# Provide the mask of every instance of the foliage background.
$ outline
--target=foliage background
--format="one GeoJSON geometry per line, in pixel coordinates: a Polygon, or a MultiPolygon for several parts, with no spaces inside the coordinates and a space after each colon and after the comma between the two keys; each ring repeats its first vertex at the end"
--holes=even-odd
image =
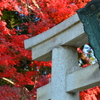
{"type": "MultiPolygon", "coordinates": [[[[0,100],[36,100],[36,89],[48,83],[50,78],[51,78],[51,71],[52,63],[51,61],[47,62],[39,61],[33,61],[31,58],[31,51],[29,50],[25,50],[24,47],[24,40],[32,37],[42,33],[43,32],[51,28],[75,14],[77,10],[85,6],[90,0],[0,0],[0,91],[1,89],[0,96],[0,100]]],[[[86,55],[84,52],[84,45],[83,47],[77,48],[77,49],[79,53],[79,61],[81,61],[79,64],[80,66],[85,67],[91,64],[91,60],[95,60],[94,56],[89,55],[93,54],[91,48],[86,55]]],[[[80,99],[83,100],[99,100],[100,92],[100,87],[94,87],[96,88],[89,89],[80,93],[80,99]]]]}

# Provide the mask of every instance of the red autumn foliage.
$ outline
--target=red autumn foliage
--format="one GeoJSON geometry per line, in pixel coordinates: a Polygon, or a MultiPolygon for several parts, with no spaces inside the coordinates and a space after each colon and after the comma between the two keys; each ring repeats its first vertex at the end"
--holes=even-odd
{"type": "MultiPolygon", "coordinates": [[[[24,40],[36,35],[37,35],[51,28],[56,25],[65,20],[77,12],[75,11],[85,6],[90,0],[27,0],[0,0],[0,16],[1,14],[0,21],[0,78],[3,79],[4,77],[9,80],[8,81],[8,82],[12,81],[14,86],[13,87],[7,86],[9,85],[4,86],[0,86],[1,93],[0,94],[0,100],[18,100],[22,98],[24,98],[26,100],[36,100],[36,89],[48,83],[51,77],[51,75],[48,71],[47,69],[52,67],[51,61],[47,62],[33,61],[31,59],[31,51],[29,50],[25,50],[24,47],[24,40]],[[6,8],[9,11],[16,11],[20,13],[18,14],[23,14],[27,16],[31,14],[31,13],[36,15],[37,19],[38,17],[39,19],[36,24],[33,22],[29,20],[29,22],[26,22],[21,25],[23,25],[27,26],[28,34],[22,34],[18,35],[17,32],[18,31],[17,29],[13,28],[11,29],[7,27],[8,22],[7,24],[6,20],[2,20],[3,12],[6,8]],[[33,88],[29,91],[25,88],[28,88],[24,86],[29,85],[33,86],[33,88]],[[46,71],[46,76],[42,70],[43,69],[47,70],[46,71]]],[[[81,100],[99,100],[100,92],[100,88],[98,87],[97,87],[81,92],[80,94],[81,100]]],[[[21,32],[24,30],[19,30],[21,32]]],[[[80,52],[78,53],[83,53],[79,50],[80,52]]]]}

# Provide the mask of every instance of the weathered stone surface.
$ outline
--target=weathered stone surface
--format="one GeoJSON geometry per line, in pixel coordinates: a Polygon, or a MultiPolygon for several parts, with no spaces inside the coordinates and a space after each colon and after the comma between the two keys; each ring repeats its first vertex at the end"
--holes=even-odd
{"type": "Polygon", "coordinates": [[[32,58],[35,60],[42,60],[47,61],[51,60],[51,54],[52,56],[51,52],[53,49],[54,48],[61,45],[66,45],[76,47],[82,46],[84,44],[88,42],[88,40],[86,34],[84,33],[83,26],[78,17],[77,14],[76,14],[65,21],[61,23],[47,31],[39,35],[34,37],[27,40],[25,40],[25,48],[28,49],[32,49],[32,58]]]}
{"type": "Polygon", "coordinates": [[[51,83],[48,84],[42,87],[37,89],[37,100],[50,100],[51,98],[51,83]]]}
{"type": "Polygon", "coordinates": [[[78,71],[76,71],[70,74],[68,74],[66,78],[67,78],[66,83],[66,87],[67,85],[66,90],[68,92],[75,92],[80,91],[91,88],[97,86],[99,86],[100,84],[100,69],[97,67],[100,65],[96,64],[94,65],[92,65],[82,69],[78,71]]]}
{"type": "Polygon", "coordinates": [[[66,46],[58,46],[60,47],[55,47],[57,48],[53,49],[52,56],[52,73],[51,88],[51,100],[79,100],[79,94],[77,93],[72,94],[68,93],[66,93],[66,78],[68,73],[71,73],[79,69],[78,68],[77,66],[78,66],[77,56],[78,58],[77,54],[77,50],[75,48],[66,46]]]}

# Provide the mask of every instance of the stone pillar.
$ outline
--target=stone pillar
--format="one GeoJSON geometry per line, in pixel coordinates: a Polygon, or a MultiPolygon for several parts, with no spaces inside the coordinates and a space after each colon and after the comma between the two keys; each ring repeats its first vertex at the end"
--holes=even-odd
{"type": "Polygon", "coordinates": [[[67,93],[66,90],[67,86],[66,85],[66,78],[68,73],[72,73],[73,71],[77,70],[78,66],[78,57],[77,53],[76,48],[71,47],[67,46],[61,46],[54,48],[52,51],[52,67],[53,65],[52,70],[52,77],[51,84],[52,82],[51,87],[51,100],[79,100],[79,94],[77,93],[67,93]]]}

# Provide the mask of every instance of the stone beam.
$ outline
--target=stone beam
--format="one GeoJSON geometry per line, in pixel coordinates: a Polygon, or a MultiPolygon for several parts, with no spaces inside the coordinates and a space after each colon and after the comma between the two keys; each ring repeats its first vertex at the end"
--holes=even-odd
{"type": "Polygon", "coordinates": [[[79,19],[77,14],[74,15],[68,19],[59,24],[47,31],[41,34],[31,38],[24,41],[25,47],[25,49],[31,49],[32,51],[32,59],[35,60],[42,60],[47,61],[51,60],[51,52],[53,49],[54,48],[61,45],[66,45],[76,47],[82,46],[84,44],[88,42],[87,36],[84,32],[83,26],[79,19]]]}
{"type": "Polygon", "coordinates": [[[100,70],[98,66],[100,65],[96,64],[94,65],[92,65],[77,71],[70,74],[67,74],[67,75],[66,79],[67,77],[66,84],[66,91],[69,92],[73,92],[82,91],[86,89],[93,88],[91,87],[99,86],[100,84],[100,70]]]}
{"type": "Polygon", "coordinates": [[[37,100],[50,100],[51,98],[51,83],[48,84],[37,89],[37,100]]]}

